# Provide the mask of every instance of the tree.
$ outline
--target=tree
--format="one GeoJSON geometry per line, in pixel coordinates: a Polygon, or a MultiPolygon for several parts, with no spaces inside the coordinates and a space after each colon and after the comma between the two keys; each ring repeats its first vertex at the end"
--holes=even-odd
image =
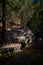
{"type": "Polygon", "coordinates": [[[31,3],[32,5],[31,0],[24,0],[24,3],[21,8],[20,13],[20,17],[22,25],[24,24],[24,28],[26,28],[27,21],[32,17],[31,5],[31,3]]]}
{"type": "Polygon", "coordinates": [[[43,29],[39,29],[42,28],[43,24],[42,23],[42,17],[43,19],[42,13],[43,15],[42,10],[43,10],[42,6],[42,2],[38,1],[37,3],[37,0],[35,0],[32,6],[33,17],[32,18],[31,22],[31,26],[35,32],[36,38],[41,37],[42,39],[42,35],[43,31],[42,33],[43,29]]]}
{"type": "Polygon", "coordinates": [[[1,45],[5,43],[6,43],[6,37],[5,39],[6,33],[6,21],[5,23],[6,13],[5,14],[6,10],[5,12],[6,6],[6,1],[4,0],[0,1],[2,2],[2,29],[1,40],[1,45]]]}

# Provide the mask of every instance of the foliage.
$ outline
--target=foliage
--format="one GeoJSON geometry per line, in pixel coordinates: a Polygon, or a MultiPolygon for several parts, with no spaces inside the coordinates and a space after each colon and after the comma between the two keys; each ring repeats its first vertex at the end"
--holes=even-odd
{"type": "MultiPolygon", "coordinates": [[[[32,4],[32,19],[31,19],[31,24],[30,24],[31,28],[33,28],[33,30],[35,30],[36,33],[37,35],[36,36],[38,35],[39,37],[42,36],[40,33],[42,33],[43,29],[41,30],[40,29],[42,26],[41,26],[41,23],[42,23],[42,18],[43,18],[42,13],[41,12],[43,11],[43,5],[42,4],[43,4],[43,2],[37,2],[37,0],[35,0],[35,2],[32,4]],[[39,27],[40,27],[40,28],[39,27]],[[38,35],[39,34],[39,35],[38,35]]],[[[43,25],[43,24],[42,24],[43,25]]]]}
{"type": "Polygon", "coordinates": [[[39,25],[40,21],[39,23],[39,16],[38,18],[39,12],[40,3],[36,3],[32,5],[32,11],[33,15],[31,25],[32,26],[36,27],[34,26],[38,27],[36,26],[39,25]]]}
{"type": "MultiPolygon", "coordinates": [[[[6,12],[6,19],[7,19],[7,22],[6,23],[8,23],[8,21],[10,22],[11,20],[9,21],[9,19],[12,19],[12,21],[15,21],[15,19],[17,19],[17,18],[20,19],[20,21],[22,24],[24,24],[24,27],[26,26],[26,22],[28,25],[27,20],[29,22],[28,20],[31,19],[31,21],[30,21],[30,26],[31,26],[31,28],[33,28],[33,30],[38,31],[38,33],[41,32],[43,29],[42,30],[40,29],[41,28],[43,27],[42,20],[43,19],[42,14],[40,14],[40,12],[43,9],[43,2],[37,2],[37,0],[34,1],[34,3],[31,2],[31,0],[6,0],[6,11],[5,12],[6,12]],[[15,16],[12,16],[12,15],[15,15],[15,16]],[[13,14],[11,15],[11,14],[13,14]],[[12,16],[12,18],[11,17],[12,16]],[[13,13],[12,13],[13,12],[13,13]],[[12,19],[13,18],[13,19],[12,19]],[[15,19],[14,18],[15,18],[15,19]],[[14,19],[14,20],[13,20],[14,19]],[[23,22],[23,23],[22,22],[23,22]],[[41,25],[42,25],[42,26],[41,25]]],[[[2,1],[0,0],[0,10],[2,5],[2,1]]],[[[17,22],[19,21],[17,20],[17,22]]],[[[9,38],[8,41],[9,41],[9,38]]],[[[1,10],[2,11],[2,10],[1,10]]],[[[0,13],[1,13],[1,12],[0,13]]],[[[43,33],[43,32],[42,32],[43,33]]]]}

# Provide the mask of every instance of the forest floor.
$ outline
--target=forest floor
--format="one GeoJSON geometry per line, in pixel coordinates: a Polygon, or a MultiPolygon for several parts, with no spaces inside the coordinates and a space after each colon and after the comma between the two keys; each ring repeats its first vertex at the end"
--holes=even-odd
{"type": "Polygon", "coordinates": [[[43,44],[37,44],[39,45],[32,46],[23,50],[23,51],[16,54],[15,53],[11,53],[11,56],[7,57],[2,56],[1,58],[0,56],[0,65],[43,65],[43,44]]]}

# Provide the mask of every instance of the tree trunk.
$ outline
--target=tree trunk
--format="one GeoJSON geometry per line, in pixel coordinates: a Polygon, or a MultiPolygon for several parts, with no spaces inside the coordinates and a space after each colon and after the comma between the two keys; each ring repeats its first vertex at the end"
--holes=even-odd
{"type": "Polygon", "coordinates": [[[6,44],[6,38],[5,40],[6,34],[6,21],[5,23],[6,17],[6,2],[5,1],[7,0],[2,0],[2,33],[1,40],[1,44],[2,46],[5,42],[6,44]]]}

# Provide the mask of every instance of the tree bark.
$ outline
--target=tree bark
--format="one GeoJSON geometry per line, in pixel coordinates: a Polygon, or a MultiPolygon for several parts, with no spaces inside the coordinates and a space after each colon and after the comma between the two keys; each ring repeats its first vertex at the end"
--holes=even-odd
{"type": "Polygon", "coordinates": [[[1,44],[2,46],[5,42],[6,44],[6,0],[2,0],[2,31],[1,40],[1,44]]]}

